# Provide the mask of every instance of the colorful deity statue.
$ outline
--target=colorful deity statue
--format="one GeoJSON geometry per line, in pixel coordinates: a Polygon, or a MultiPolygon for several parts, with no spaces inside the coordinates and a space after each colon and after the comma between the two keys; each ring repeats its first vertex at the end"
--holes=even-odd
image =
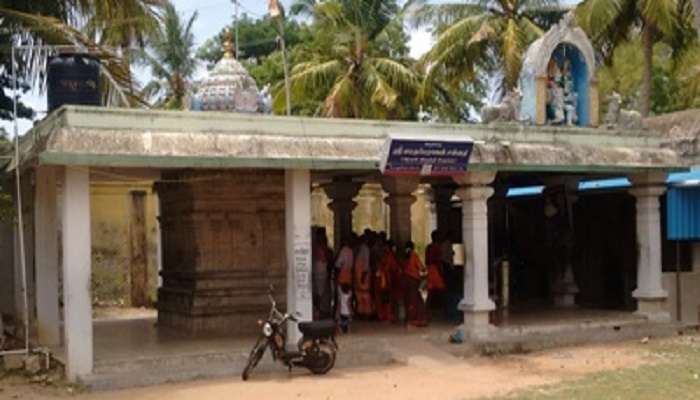
{"type": "Polygon", "coordinates": [[[564,61],[564,83],[563,87],[564,93],[564,106],[566,117],[566,125],[572,126],[576,124],[578,120],[577,108],[578,106],[578,95],[575,89],[573,76],[572,74],[570,61],[568,59],[564,61]]]}
{"type": "Polygon", "coordinates": [[[591,43],[583,30],[576,26],[573,14],[568,14],[560,23],[554,26],[543,36],[531,44],[524,58],[519,85],[523,95],[520,110],[521,118],[538,125],[597,126],[599,122],[598,91],[595,75],[595,54],[591,43]]]}

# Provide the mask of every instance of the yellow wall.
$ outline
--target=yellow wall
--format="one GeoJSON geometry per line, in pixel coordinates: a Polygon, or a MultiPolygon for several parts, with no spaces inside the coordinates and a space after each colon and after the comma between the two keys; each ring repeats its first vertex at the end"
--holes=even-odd
{"type": "Polygon", "coordinates": [[[145,217],[148,253],[149,286],[151,299],[155,300],[155,292],[158,280],[157,245],[157,196],[152,190],[152,182],[134,183],[106,182],[92,182],[91,187],[91,225],[93,268],[93,301],[129,305],[130,293],[129,279],[130,245],[129,227],[132,190],[146,192],[146,204],[145,217]]]}

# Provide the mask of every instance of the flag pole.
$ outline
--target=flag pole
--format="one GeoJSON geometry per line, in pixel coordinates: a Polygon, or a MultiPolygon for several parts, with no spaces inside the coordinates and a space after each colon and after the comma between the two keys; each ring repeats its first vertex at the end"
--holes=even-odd
{"type": "Polygon", "coordinates": [[[277,20],[278,24],[280,45],[282,54],[285,90],[286,112],[286,116],[291,116],[291,90],[289,76],[289,70],[287,58],[286,45],[284,37],[284,17],[281,8],[277,0],[269,0],[268,6],[270,17],[277,20]]]}

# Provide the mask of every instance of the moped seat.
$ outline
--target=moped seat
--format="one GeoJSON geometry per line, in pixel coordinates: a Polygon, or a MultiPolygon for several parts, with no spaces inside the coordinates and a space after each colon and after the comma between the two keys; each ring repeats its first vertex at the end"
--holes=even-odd
{"type": "Polygon", "coordinates": [[[335,321],[331,320],[321,320],[323,321],[300,322],[298,325],[299,330],[301,331],[304,336],[313,338],[328,337],[334,336],[336,331],[336,325],[335,321]]]}

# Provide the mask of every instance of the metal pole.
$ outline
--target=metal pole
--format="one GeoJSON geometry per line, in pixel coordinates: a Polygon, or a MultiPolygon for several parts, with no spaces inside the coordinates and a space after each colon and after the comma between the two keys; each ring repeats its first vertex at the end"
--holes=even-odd
{"type": "Polygon", "coordinates": [[[291,90],[289,76],[289,69],[287,59],[286,46],[284,36],[284,23],[281,15],[278,20],[280,35],[279,37],[283,60],[284,77],[285,89],[286,111],[286,116],[291,116],[291,90]]]}
{"type": "Polygon", "coordinates": [[[238,59],[239,57],[239,20],[239,1],[237,0],[232,0],[234,4],[234,14],[235,12],[234,19],[234,32],[235,52],[235,58],[238,59]]]}
{"type": "Polygon", "coordinates": [[[681,277],[681,271],[680,248],[680,241],[676,240],[676,245],[676,303],[677,321],[680,322],[682,321],[682,299],[681,284],[682,286],[681,277]]]}
{"type": "Polygon", "coordinates": [[[29,311],[27,287],[26,258],[24,240],[24,231],[22,207],[22,203],[20,163],[19,138],[18,128],[17,99],[18,92],[17,83],[15,49],[13,45],[11,52],[11,68],[13,84],[13,118],[15,146],[15,169],[17,212],[18,236],[20,256],[20,264],[22,281],[23,301],[23,315],[25,335],[24,350],[25,355],[29,350],[29,311]]]}

